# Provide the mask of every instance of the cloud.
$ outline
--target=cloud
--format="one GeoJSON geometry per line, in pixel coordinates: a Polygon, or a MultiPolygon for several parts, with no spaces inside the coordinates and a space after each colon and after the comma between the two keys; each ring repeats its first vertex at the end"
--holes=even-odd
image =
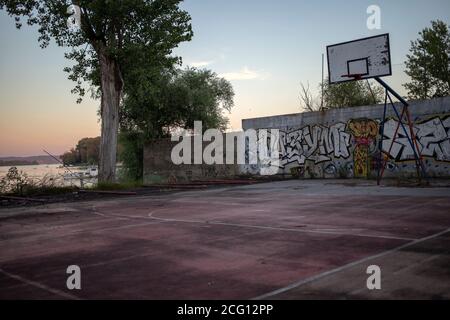
{"type": "Polygon", "coordinates": [[[194,61],[196,62],[191,62],[187,64],[192,67],[197,68],[205,67],[214,63],[214,61],[194,61]]]}
{"type": "Polygon", "coordinates": [[[264,71],[258,71],[252,70],[247,67],[243,67],[240,71],[236,72],[223,73],[219,75],[228,80],[265,80],[270,77],[270,74],[264,71]]]}

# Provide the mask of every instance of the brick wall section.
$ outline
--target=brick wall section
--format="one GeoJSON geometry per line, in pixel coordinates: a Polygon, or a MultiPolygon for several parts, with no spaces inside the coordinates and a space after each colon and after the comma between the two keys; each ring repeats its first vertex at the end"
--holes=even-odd
{"type": "MultiPolygon", "coordinates": [[[[161,139],[148,142],[144,148],[144,184],[165,183],[180,183],[189,181],[221,179],[232,178],[240,174],[239,166],[235,165],[218,164],[210,165],[203,164],[199,165],[195,164],[187,165],[188,164],[175,165],[171,160],[171,154],[172,148],[179,142],[173,142],[168,139],[161,139]]],[[[193,151],[191,157],[191,163],[194,163],[193,158],[193,151]]],[[[203,148],[209,143],[203,142],[203,148]]],[[[193,144],[191,140],[191,150],[193,150],[193,144]]],[[[225,159],[225,151],[224,156],[225,159]]]]}

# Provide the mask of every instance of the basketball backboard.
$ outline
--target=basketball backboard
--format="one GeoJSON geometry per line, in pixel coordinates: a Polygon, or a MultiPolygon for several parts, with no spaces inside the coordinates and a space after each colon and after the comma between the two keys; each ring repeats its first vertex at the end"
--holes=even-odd
{"type": "Polygon", "coordinates": [[[327,46],[328,69],[329,81],[330,84],[343,82],[391,75],[392,73],[390,54],[389,33],[351,41],[327,46]]]}

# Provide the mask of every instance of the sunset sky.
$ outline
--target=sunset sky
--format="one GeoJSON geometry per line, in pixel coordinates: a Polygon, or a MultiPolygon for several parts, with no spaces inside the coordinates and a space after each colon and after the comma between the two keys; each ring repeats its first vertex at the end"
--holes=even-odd
{"type": "MultiPolygon", "coordinates": [[[[404,95],[401,85],[406,79],[404,72],[404,62],[410,46],[410,41],[416,39],[420,30],[429,26],[431,20],[439,19],[450,23],[450,0],[424,0],[368,1],[362,0],[340,1],[265,0],[188,0],[181,6],[191,14],[194,36],[191,42],[181,44],[175,53],[183,58],[184,65],[208,68],[231,81],[235,91],[235,106],[229,117],[232,130],[239,130],[242,118],[301,112],[298,96],[300,82],[308,83],[316,94],[321,77],[321,56],[327,45],[348,40],[389,32],[391,36],[392,61],[394,76],[384,79],[404,95]],[[373,3],[381,7],[381,30],[368,30],[366,26],[367,7],[373,3]]],[[[75,104],[76,97],[69,92],[74,86],[62,69],[70,63],[63,56],[65,50],[54,45],[43,50],[38,46],[36,28],[25,26],[20,30],[15,29],[13,19],[0,11],[0,156],[21,156],[43,154],[42,149],[46,149],[56,154],[60,154],[74,146],[80,138],[99,136],[99,125],[97,111],[99,102],[87,99],[81,104],[75,104]]]]}

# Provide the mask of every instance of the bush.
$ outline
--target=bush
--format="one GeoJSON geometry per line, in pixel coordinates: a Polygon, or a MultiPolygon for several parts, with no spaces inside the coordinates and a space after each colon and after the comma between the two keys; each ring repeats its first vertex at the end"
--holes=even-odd
{"type": "Polygon", "coordinates": [[[13,193],[21,195],[23,194],[25,188],[32,183],[31,179],[23,172],[18,170],[17,167],[11,167],[5,177],[0,180],[0,193],[13,193]]]}
{"type": "Polygon", "coordinates": [[[0,180],[0,194],[10,194],[22,196],[31,195],[37,195],[60,194],[75,191],[78,187],[68,186],[64,186],[62,182],[56,178],[48,174],[43,177],[39,180],[33,180],[25,173],[17,169],[17,167],[11,167],[5,177],[0,180]]]}
{"type": "Polygon", "coordinates": [[[120,180],[125,182],[132,181],[142,181],[143,173],[143,158],[144,140],[142,134],[135,132],[122,132],[119,137],[120,143],[122,147],[119,157],[123,164],[121,172],[120,180]]]}

